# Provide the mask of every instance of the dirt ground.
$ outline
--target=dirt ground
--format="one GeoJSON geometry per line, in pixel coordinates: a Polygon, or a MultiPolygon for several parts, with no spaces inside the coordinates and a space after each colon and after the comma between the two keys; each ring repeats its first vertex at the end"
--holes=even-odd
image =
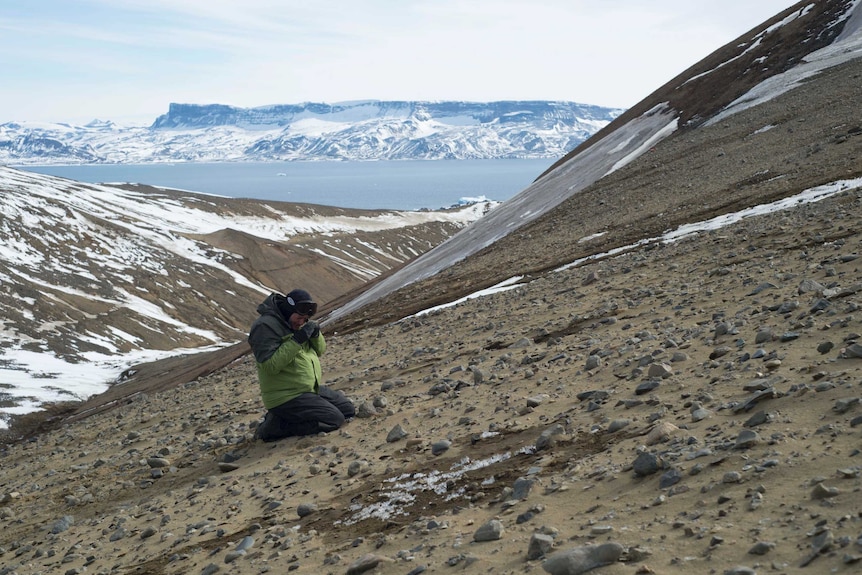
{"type": "Polygon", "coordinates": [[[309,574],[530,573],[673,574],[858,573],[862,564],[862,263],[862,192],[853,188],[824,201],[766,215],[670,243],[654,242],[615,256],[566,265],[692,222],[797,193],[814,186],[862,176],[862,129],[858,113],[862,69],[857,62],[830,71],[783,96],[710,128],[685,131],[480,254],[324,328],[329,350],[322,360],[328,384],[349,394],[360,415],[335,433],[266,444],[252,439],[263,413],[251,358],[238,347],[223,370],[202,369],[185,385],[115,386],[113,400],[0,452],[0,575],[49,573],[305,573],[309,574]],[[418,316],[414,313],[515,276],[524,278],[513,288],[418,316]],[[578,567],[559,569],[559,554],[566,554],[578,567]]]}
{"type": "Polygon", "coordinates": [[[329,351],[324,359],[327,381],[351,396],[362,414],[336,433],[264,444],[251,438],[262,412],[252,363],[246,354],[223,370],[181,386],[139,395],[123,408],[98,413],[2,451],[0,560],[8,573],[359,573],[373,568],[375,573],[521,573],[535,571],[548,554],[611,541],[625,548],[618,562],[594,570],[603,574],[725,572],[743,566],[760,573],[857,572],[861,560],[862,408],[859,242],[862,208],[859,192],[847,192],[832,199],[772,215],[747,219],[729,228],[544,275],[514,289],[378,327],[328,337],[329,351]],[[542,552],[532,548],[548,537],[554,546],[542,552]]]}

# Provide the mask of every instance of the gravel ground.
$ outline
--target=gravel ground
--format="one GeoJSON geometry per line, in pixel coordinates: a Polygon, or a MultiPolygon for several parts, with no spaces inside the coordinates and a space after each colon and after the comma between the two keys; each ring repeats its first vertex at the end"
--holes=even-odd
{"type": "Polygon", "coordinates": [[[862,562],[862,278],[860,252],[862,193],[859,189],[666,244],[656,243],[561,270],[563,265],[658,235],[675,226],[796,194],[813,186],[862,176],[859,61],[830,70],[777,99],[713,126],[687,129],[493,246],[429,279],[412,285],[324,329],[329,344],[323,367],[329,384],[348,393],[360,415],[336,433],[264,444],[251,438],[263,414],[251,359],[238,346],[226,367],[180,386],[117,387],[114,408],[90,411],[0,452],[0,573],[151,573],[456,573],[648,574],[857,573],[862,562]],[[515,276],[524,278],[518,287],[421,315],[410,314],[515,276]]]}
{"type": "Polygon", "coordinates": [[[6,573],[365,573],[526,573],[546,565],[552,572],[645,573],[856,572],[862,559],[862,438],[859,229],[862,224],[862,195],[857,190],[790,211],[747,219],[731,227],[539,277],[520,287],[419,316],[330,338],[324,364],[328,383],[348,393],[361,414],[337,433],[265,444],[251,439],[261,413],[252,362],[245,355],[223,370],[180,387],[139,395],[124,408],[96,414],[3,450],[0,477],[0,558],[6,573]]]}

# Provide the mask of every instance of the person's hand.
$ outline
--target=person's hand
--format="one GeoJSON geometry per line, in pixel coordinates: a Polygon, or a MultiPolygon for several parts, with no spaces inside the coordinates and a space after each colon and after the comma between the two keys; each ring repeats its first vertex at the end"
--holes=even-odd
{"type": "Polygon", "coordinates": [[[317,337],[319,334],[319,327],[317,323],[312,321],[308,321],[298,330],[294,333],[293,338],[297,343],[302,344],[306,342],[311,337],[317,337]]]}

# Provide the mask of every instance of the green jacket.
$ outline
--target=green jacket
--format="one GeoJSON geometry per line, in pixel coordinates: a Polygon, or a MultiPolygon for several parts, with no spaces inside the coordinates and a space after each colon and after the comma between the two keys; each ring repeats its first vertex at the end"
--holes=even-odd
{"type": "Polygon", "coordinates": [[[293,332],[278,310],[277,299],[281,294],[271,294],[258,308],[259,317],[252,325],[248,340],[255,358],[262,401],[268,410],[307,392],[318,393],[322,380],[322,372],[319,357],[325,352],[326,342],[321,334],[299,345],[293,338],[293,332]]]}

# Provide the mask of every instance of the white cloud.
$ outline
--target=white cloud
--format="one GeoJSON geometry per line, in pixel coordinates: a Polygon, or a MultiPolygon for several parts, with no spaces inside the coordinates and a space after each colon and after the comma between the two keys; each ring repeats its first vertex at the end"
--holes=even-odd
{"type": "Polygon", "coordinates": [[[0,65],[4,70],[4,89],[0,95],[1,121],[67,121],[83,123],[95,118],[148,123],[167,111],[169,102],[218,103],[249,107],[280,103],[374,99],[453,100],[554,99],[628,108],[691,64],[792,4],[789,0],[729,1],[639,0],[577,1],[479,0],[472,2],[369,1],[362,0],[313,3],[290,0],[147,0],[33,0],[0,7],[0,65]]]}

